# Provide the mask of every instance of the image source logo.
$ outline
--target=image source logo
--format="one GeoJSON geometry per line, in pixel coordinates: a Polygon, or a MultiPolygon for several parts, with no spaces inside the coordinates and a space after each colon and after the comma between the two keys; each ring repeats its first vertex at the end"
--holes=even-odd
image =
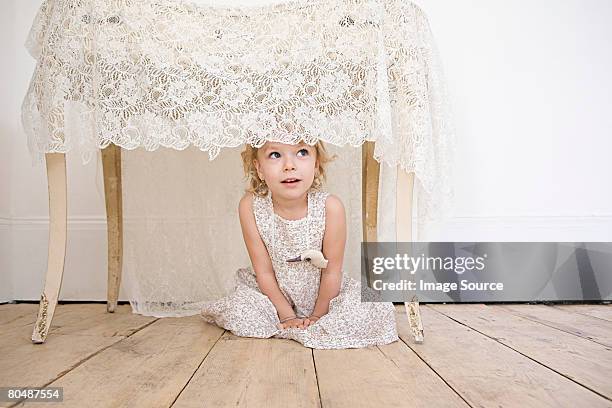
{"type": "Polygon", "coordinates": [[[361,249],[362,301],[388,301],[403,302],[410,301],[416,294],[421,301],[445,302],[504,301],[534,301],[577,300],[592,301],[612,299],[612,274],[608,273],[612,265],[612,243],[490,242],[391,242],[371,243],[363,242],[361,249]]]}

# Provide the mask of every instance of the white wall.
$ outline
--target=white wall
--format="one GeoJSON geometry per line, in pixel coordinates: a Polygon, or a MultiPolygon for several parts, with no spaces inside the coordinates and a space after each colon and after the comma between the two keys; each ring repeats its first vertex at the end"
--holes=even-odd
{"type": "MultiPolygon", "coordinates": [[[[541,0],[537,2],[497,0],[416,0],[428,16],[444,64],[456,120],[459,162],[456,171],[456,217],[430,240],[457,241],[612,241],[612,192],[605,178],[611,174],[612,128],[612,49],[605,40],[612,37],[612,3],[608,0],[541,0]]],[[[1,50],[10,63],[1,65],[0,133],[0,299],[38,300],[42,288],[46,266],[48,234],[48,204],[45,166],[32,167],[19,119],[20,105],[35,64],[22,45],[39,4],[39,0],[5,0],[0,14],[1,50]]],[[[77,157],[68,154],[69,229],[67,258],[61,295],[61,300],[104,300],[106,296],[106,231],[101,170],[93,164],[82,168],[77,157]]]]}
{"type": "MultiPolygon", "coordinates": [[[[8,80],[15,75],[15,64],[1,64],[0,69],[0,180],[0,302],[11,299],[13,294],[12,285],[12,270],[10,266],[11,261],[10,242],[11,198],[11,186],[12,182],[11,169],[12,156],[11,152],[14,138],[17,130],[14,116],[17,109],[13,102],[13,96],[15,92],[14,81],[8,80]]],[[[14,15],[15,10],[14,3],[10,1],[3,9],[2,17],[0,17],[0,36],[3,40],[0,44],[0,55],[6,55],[10,61],[17,51],[14,46],[16,36],[14,22],[10,16],[14,15]]]]}
{"type": "MultiPolygon", "coordinates": [[[[15,57],[7,60],[13,64],[3,65],[0,70],[10,70],[2,75],[11,91],[0,96],[2,125],[0,140],[2,148],[2,165],[10,175],[0,186],[0,202],[9,201],[8,205],[1,207],[0,214],[10,214],[10,230],[0,229],[0,243],[9,243],[2,246],[2,264],[0,300],[6,299],[6,292],[14,300],[38,300],[43,287],[47,261],[48,231],[48,200],[46,170],[44,165],[32,166],[25,135],[21,127],[20,116],[21,104],[34,69],[34,61],[23,46],[33,19],[40,4],[39,0],[17,1],[5,1],[0,18],[0,27],[12,27],[12,36],[4,36],[2,47],[15,57]]],[[[83,167],[76,156],[67,154],[68,201],[68,237],[65,270],[60,300],[104,300],[106,296],[106,230],[101,167],[93,163],[83,167]]]]}
{"type": "Polygon", "coordinates": [[[427,14],[443,60],[454,106],[458,133],[457,216],[438,238],[451,241],[473,240],[494,241],[610,241],[612,237],[612,192],[605,178],[611,174],[612,128],[612,47],[608,44],[612,34],[612,3],[608,0],[544,0],[534,1],[480,0],[464,1],[416,0],[427,14]]]}

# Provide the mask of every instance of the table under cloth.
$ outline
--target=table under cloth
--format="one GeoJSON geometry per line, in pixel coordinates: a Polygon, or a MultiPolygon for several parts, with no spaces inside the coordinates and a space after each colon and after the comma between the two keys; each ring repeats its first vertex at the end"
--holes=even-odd
{"type": "Polygon", "coordinates": [[[45,153],[79,150],[83,164],[88,163],[96,152],[112,143],[130,150],[141,147],[152,152],[162,146],[182,150],[192,145],[207,153],[212,161],[222,149],[248,143],[258,148],[267,140],[287,143],[324,141],[339,146],[358,146],[367,141],[375,141],[375,160],[415,174],[420,222],[437,218],[448,206],[454,195],[450,180],[455,136],[438,54],[425,13],[413,3],[402,0],[301,0],[256,7],[222,7],[179,0],[45,0],[38,11],[25,45],[37,62],[22,108],[22,120],[34,162],[41,162],[45,153]]]}

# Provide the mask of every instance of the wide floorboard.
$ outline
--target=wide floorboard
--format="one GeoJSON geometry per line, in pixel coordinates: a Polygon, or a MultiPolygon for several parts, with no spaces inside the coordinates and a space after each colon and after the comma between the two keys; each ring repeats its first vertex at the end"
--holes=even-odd
{"type": "MultiPolygon", "coordinates": [[[[105,304],[59,304],[45,344],[32,344],[30,338],[39,305],[20,303],[0,305],[0,387],[63,387],[63,407],[383,407],[612,407],[612,305],[529,305],[439,304],[421,305],[426,341],[419,345],[412,340],[403,306],[395,306],[401,341],[386,345],[344,350],[312,350],[290,340],[241,338],[202,320],[198,316],[160,319],[133,314],[129,305],[121,305],[114,314],[107,313],[105,304]]],[[[23,401],[18,403],[0,402],[0,406],[60,406],[56,404],[23,401]]]]}

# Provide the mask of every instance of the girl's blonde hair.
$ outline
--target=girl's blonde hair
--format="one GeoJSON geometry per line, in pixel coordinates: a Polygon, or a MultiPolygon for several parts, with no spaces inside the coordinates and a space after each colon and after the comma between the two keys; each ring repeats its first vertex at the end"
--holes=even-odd
{"type": "MultiPolygon", "coordinates": [[[[259,196],[265,196],[268,192],[268,186],[259,177],[253,160],[257,158],[257,153],[259,149],[254,147],[247,143],[244,150],[241,154],[245,176],[248,184],[246,191],[253,193],[259,196]]],[[[311,189],[319,190],[326,179],[326,173],[325,169],[327,163],[335,159],[338,155],[330,156],[321,140],[314,145],[316,153],[316,161],[318,164],[318,172],[316,172],[311,189]]]]}

